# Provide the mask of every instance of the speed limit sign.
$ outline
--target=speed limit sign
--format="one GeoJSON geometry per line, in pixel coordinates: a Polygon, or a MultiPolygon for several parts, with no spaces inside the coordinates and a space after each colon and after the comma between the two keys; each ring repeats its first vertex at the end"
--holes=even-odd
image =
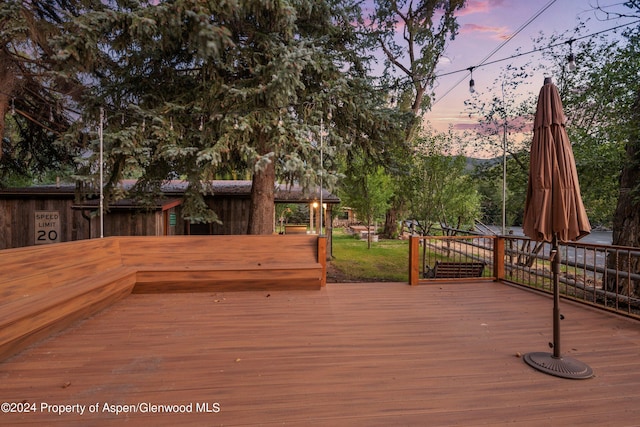
{"type": "Polygon", "coordinates": [[[35,211],[35,245],[43,244],[56,243],[61,241],[60,236],[60,216],[59,211],[35,211]]]}

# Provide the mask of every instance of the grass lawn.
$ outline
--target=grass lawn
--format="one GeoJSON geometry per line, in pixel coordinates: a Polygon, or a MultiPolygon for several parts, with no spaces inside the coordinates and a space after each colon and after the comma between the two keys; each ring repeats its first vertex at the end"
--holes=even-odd
{"type": "Polygon", "coordinates": [[[341,229],[333,229],[333,259],[330,264],[335,271],[337,281],[391,281],[408,282],[408,276],[409,242],[405,240],[382,240],[372,243],[371,249],[367,249],[367,240],[359,240],[347,234],[341,229]]]}

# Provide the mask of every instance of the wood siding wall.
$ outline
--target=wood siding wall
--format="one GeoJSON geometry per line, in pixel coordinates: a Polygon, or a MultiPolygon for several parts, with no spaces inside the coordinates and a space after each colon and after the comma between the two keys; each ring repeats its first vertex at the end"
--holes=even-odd
{"type": "MultiPolygon", "coordinates": [[[[249,215],[250,201],[248,197],[220,196],[213,198],[207,198],[207,203],[217,214],[222,224],[191,224],[191,230],[188,222],[182,219],[181,206],[176,206],[164,211],[143,212],[128,210],[112,210],[105,215],[104,228],[104,236],[153,236],[194,234],[239,235],[246,234],[249,215]],[[175,225],[170,225],[169,216],[173,213],[176,217],[175,225]]],[[[74,201],[73,195],[42,195],[34,196],[26,195],[6,197],[0,194],[0,250],[35,245],[35,211],[57,211],[60,216],[60,242],[72,241],[100,237],[100,217],[92,217],[90,221],[82,215],[82,211],[72,208],[74,201]]],[[[331,212],[329,207],[326,217],[325,231],[328,235],[328,256],[331,257],[331,212]]],[[[90,215],[87,210],[84,215],[90,215]]]]}
{"type": "Polygon", "coordinates": [[[0,199],[0,249],[30,246],[35,245],[36,234],[35,211],[57,211],[60,216],[60,232],[59,241],[62,242],[86,239],[90,237],[90,228],[89,221],[83,217],[80,211],[72,210],[71,207],[74,203],[73,198],[12,198],[0,199]]]}
{"type": "MultiPolygon", "coordinates": [[[[0,249],[30,246],[35,245],[35,211],[59,211],[61,232],[60,242],[79,240],[100,237],[100,217],[93,217],[90,221],[82,216],[82,211],[72,209],[75,200],[69,196],[41,196],[28,198],[29,196],[0,198],[0,249]]],[[[112,210],[105,215],[104,228],[104,236],[152,236],[188,234],[188,226],[181,216],[181,207],[177,206],[166,211],[145,212],[125,210],[112,210]],[[176,225],[170,226],[168,218],[171,213],[176,214],[176,225]]],[[[223,197],[216,199],[208,198],[207,203],[218,215],[223,224],[205,225],[205,234],[237,235],[246,234],[249,212],[250,199],[242,197],[223,197]]]]}
{"type": "MultiPolygon", "coordinates": [[[[156,211],[150,212],[125,210],[108,212],[105,216],[104,227],[104,237],[117,236],[152,236],[175,235],[184,235],[184,230],[183,221],[180,216],[180,212],[179,208],[172,208],[166,211],[156,211]],[[172,227],[169,223],[169,213],[176,213],[176,225],[172,227]]],[[[98,216],[91,219],[91,238],[100,237],[100,220],[98,216]]]]}
{"type": "Polygon", "coordinates": [[[250,202],[250,198],[228,197],[218,199],[210,199],[207,201],[209,206],[218,216],[222,224],[212,224],[212,234],[228,234],[239,235],[246,234],[248,225],[250,202]]]}

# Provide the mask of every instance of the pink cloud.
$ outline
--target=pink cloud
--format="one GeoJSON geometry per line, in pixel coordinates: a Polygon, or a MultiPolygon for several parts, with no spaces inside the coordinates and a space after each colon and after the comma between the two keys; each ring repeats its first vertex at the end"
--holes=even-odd
{"type": "Polygon", "coordinates": [[[509,28],[502,26],[504,27],[487,26],[475,24],[464,24],[460,30],[460,34],[468,34],[481,33],[488,34],[491,38],[505,39],[509,37],[509,28]]]}

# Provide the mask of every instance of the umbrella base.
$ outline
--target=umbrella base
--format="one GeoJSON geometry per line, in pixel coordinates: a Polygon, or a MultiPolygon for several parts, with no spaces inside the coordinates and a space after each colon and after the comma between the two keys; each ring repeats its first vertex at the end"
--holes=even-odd
{"type": "Polygon", "coordinates": [[[533,368],[548,374],[563,378],[572,379],[587,379],[593,377],[593,371],[589,366],[575,359],[568,357],[556,357],[549,353],[541,352],[532,352],[524,355],[524,361],[533,368]]]}

